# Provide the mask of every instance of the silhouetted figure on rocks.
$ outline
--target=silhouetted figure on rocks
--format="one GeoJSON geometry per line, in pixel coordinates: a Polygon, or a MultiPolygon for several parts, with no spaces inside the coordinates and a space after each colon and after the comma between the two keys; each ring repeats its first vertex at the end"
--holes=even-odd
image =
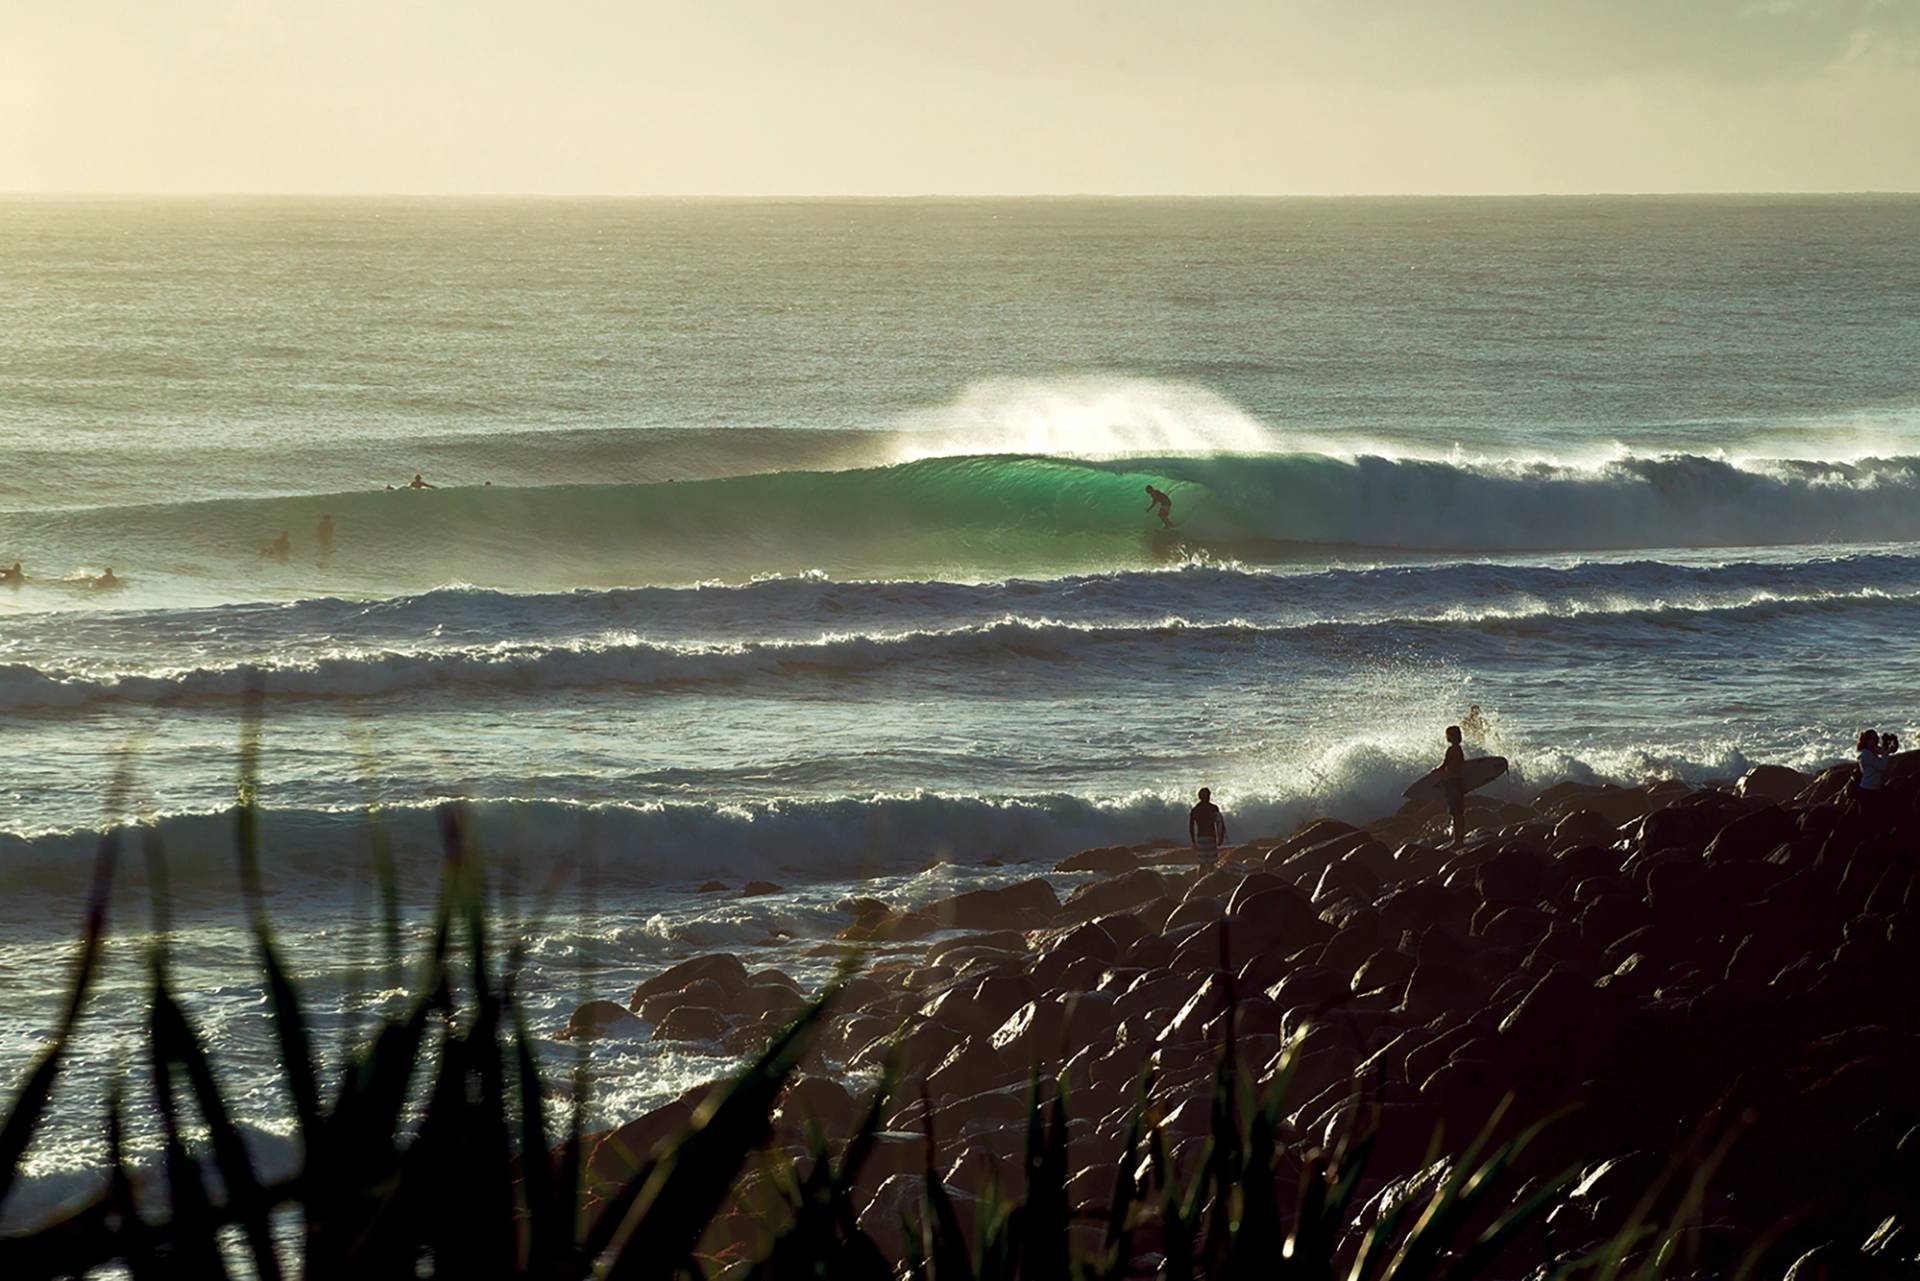
{"type": "Polygon", "coordinates": [[[1856,743],[1859,772],[1855,785],[1855,794],[1863,814],[1877,814],[1885,791],[1890,759],[1898,749],[1898,738],[1891,734],[1882,736],[1871,728],[1860,733],[1856,743]]]}
{"type": "Polygon", "coordinates": [[[1466,785],[1464,775],[1465,765],[1461,728],[1455,725],[1446,727],[1445,736],[1448,745],[1440,767],[1445,772],[1444,787],[1446,801],[1452,824],[1453,848],[1463,846],[1466,827],[1465,818],[1466,785]]]}
{"type": "Polygon", "coordinates": [[[1189,821],[1190,842],[1197,854],[1208,859],[1217,858],[1220,846],[1226,838],[1227,829],[1221,810],[1211,802],[1209,788],[1202,787],[1198,793],[1198,803],[1190,810],[1189,821]]]}

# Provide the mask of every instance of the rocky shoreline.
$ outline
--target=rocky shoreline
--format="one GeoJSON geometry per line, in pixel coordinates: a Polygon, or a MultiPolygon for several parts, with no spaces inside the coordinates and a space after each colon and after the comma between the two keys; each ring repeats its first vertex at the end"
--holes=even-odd
{"type": "MultiPolygon", "coordinates": [[[[879,1141],[859,1177],[860,1226],[896,1255],[930,1155],[963,1217],[989,1182],[1018,1199],[1032,1078],[1064,1086],[1071,1110],[1068,1195],[1075,1209],[1097,1214],[1111,1197],[1143,1074],[1152,1071],[1148,1110],[1182,1169],[1199,1162],[1222,1047],[1264,1082],[1297,1037],[1283,1140],[1297,1154],[1335,1142],[1362,1110],[1379,1125],[1364,1189],[1365,1222],[1424,1187],[1511,1094],[1506,1130],[1555,1115],[1518,1172],[1522,1185],[1574,1167],[1580,1174],[1514,1252],[1514,1276],[1611,1239],[1665,1171],[1685,1183],[1720,1144],[1679,1271],[1726,1276],[1754,1252],[1839,1264],[1920,1254],[1920,1144],[1920,1018],[1905,988],[1920,956],[1920,769],[1898,757],[1891,787],[1868,809],[1853,794],[1850,764],[1813,776],[1765,765],[1725,784],[1553,785],[1524,805],[1471,797],[1466,847],[1446,850],[1444,817],[1413,809],[1358,827],[1326,818],[1227,850],[1208,867],[1165,845],[1084,850],[1054,868],[1089,877],[1063,896],[1042,876],[902,907],[854,898],[840,945],[870,949],[774,1117],[774,1144],[802,1158],[807,1120],[842,1138],[860,1113],[863,1083],[895,1052],[904,1076],[879,1141]]],[[[618,1001],[594,1001],[574,1012],[565,1037],[651,1036],[753,1052],[811,1000],[789,976],[716,952],[672,966],[618,1001]]],[[[588,1182],[615,1184],[692,1119],[710,1084],[593,1139],[588,1182]]],[[[762,1243],[751,1173],[706,1243],[720,1258],[753,1258],[762,1243]]],[[[1155,1265],[1152,1222],[1136,1236],[1139,1269],[1155,1265]]]]}

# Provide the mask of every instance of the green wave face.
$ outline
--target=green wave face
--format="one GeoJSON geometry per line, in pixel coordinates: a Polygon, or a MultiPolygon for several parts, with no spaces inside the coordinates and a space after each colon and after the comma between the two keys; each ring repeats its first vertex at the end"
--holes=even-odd
{"type": "Polygon", "coordinates": [[[61,573],[110,562],[123,577],[152,573],[227,580],[237,575],[284,576],[319,559],[313,531],[323,512],[335,523],[335,546],[327,573],[383,590],[453,581],[511,588],[692,581],[818,570],[837,575],[976,577],[1138,565],[1166,555],[1144,488],[1150,483],[1175,495],[1195,489],[1149,467],[1030,457],[952,457],[838,472],[786,472],[680,483],[395,491],[0,515],[0,549],[61,573]],[[285,529],[295,546],[290,566],[264,561],[259,549],[285,529]]]}
{"type": "Polygon", "coordinates": [[[995,578],[1138,568],[1203,551],[1254,561],[1327,555],[1328,547],[1364,547],[1431,554],[1890,542],[1920,539],[1920,458],[1746,465],[1696,456],[1626,459],[1588,467],[1267,454],[1089,460],[1011,455],[949,457],[842,471],[789,471],[677,483],[372,492],[288,499],[250,499],[58,512],[0,514],[0,562],[17,555],[42,574],[113,564],[121,575],[286,591],[409,591],[451,582],[529,590],[742,579],[819,570],[838,577],[995,578]],[[311,532],[323,511],[333,515],[338,539],[333,559],[319,566],[311,532]],[[1145,495],[1149,483],[1171,495],[1176,529],[1163,530],[1145,495]],[[295,543],[290,564],[262,561],[258,549],[284,529],[295,543]]]}

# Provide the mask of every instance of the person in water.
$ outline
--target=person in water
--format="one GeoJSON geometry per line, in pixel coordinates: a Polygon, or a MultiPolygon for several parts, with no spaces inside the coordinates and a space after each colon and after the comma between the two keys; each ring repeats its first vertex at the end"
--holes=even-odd
{"type": "Polygon", "coordinates": [[[0,570],[0,584],[17,587],[24,583],[25,579],[21,562],[17,559],[9,568],[0,570]]]}
{"type": "Polygon", "coordinates": [[[323,513],[316,527],[315,534],[319,554],[322,559],[330,556],[333,550],[334,526],[330,513],[323,513]]]}
{"type": "Polygon", "coordinates": [[[416,490],[423,489],[434,489],[438,486],[424,481],[421,473],[416,473],[410,482],[408,483],[407,488],[416,490]]]}
{"type": "Polygon", "coordinates": [[[1461,724],[1464,741],[1477,746],[1484,746],[1490,736],[1490,726],[1479,704],[1475,703],[1470,706],[1461,724]]]}
{"type": "Polygon", "coordinates": [[[1156,510],[1164,528],[1172,528],[1173,524],[1170,517],[1171,505],[1171,497],[1149,484],[1144,487],[1150,499],[1149,510],[1156,510]]]}
{"type": "Polygon", "coordinates": [[[290,558],[291,550],[290,534],[283,530],[278,537],[263,547],[260,553],[262,557],[271,559],[284,563],[290,558]]]}
{"type": "Polygon", "coordinates": [[[1199,856],[1210,861],[1218,856],[1219,848],[1226,838],[1227,830],[1221,810],[1210,801],[1210,788],[1202,787],[1198,793],[1198,803],[1190,810],[1189,821],[1190,844],[1199,856]]]}
{"type": "Polygon", "coordinates": [[[125,586],[125,580],[117,578],[111,566],[107,566],[101,575],[88,580],[93,588],[102,590],[119,588],[125,586]]]}
{"type": "Polygon", "coordinates": [[[1465,831],[1465,759],[1462,747],[1462,730],[1458,725],[1446,727],[1445,736],[1448,745],[1440,767],[1443,773],[1441,782],[1452,825],[1453,849],[1463,846],[1465,831]]]}

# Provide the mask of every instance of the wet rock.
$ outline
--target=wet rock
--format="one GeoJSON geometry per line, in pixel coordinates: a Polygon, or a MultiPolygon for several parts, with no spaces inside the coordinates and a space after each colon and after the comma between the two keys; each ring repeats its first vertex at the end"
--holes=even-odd
{"type": "Polygon", "coordinates": [[[751,880],[740,891],[738,897],[743,898],[764,896],[771,894],[784,893],[784,887],[772,882],[763,880],[751,880]]]}
{"type": "Polygon", "coordinates": [[[933,901],[923,906],[919,911],[937,922],[940,929],[970,929],[1033,928],[1046,923],[1060,908],[1058,897],[1050,884],[1043,879],[1033,878],[1002,887],[969,891],[933,901]]]}
{"type": "Polygon", "coordinates": [[[1779,845],[1792,842],[1799,833],[1794,818],[1778,805],[1768,805],[1762,808],[1734,819],[1720,828],[1706,848],[1705,855],[1708,862],[1751,860],[1763,859],[1779,845]]]}
{"type": "Polygon", "coordinates": [[[1436,881],[1424,880],[1399,887],[1384,897],[1378,905],[1381,934],[1396,938],[1407,932],[1418,934],[1437,924],[1452,924],[1464,930],[1472,910],[1468,896],[1448,889],[1436,881]]]}
{"type": "Polygon", "coordinates": [[[1491,904],[1520,904],[1535,902],[1544,895],[1548,862],[1540,855],[1516,849],[1503,851],[1482,863],[1475,872],[1475,884],[1482,901],[1491,904]]]}
{"type": "Polygon", "coordinates": [[[989,1035],[1014,1011],[1037,995],[1033,982],[1023,973],[998,972],[974,981],[965,981],[935,996],[922,1009],[928,1018],[944,1022],[968,1032],[989,1035]]]}
{"type": "Polygon", "coordinates": [[[1737,795],[1779,802],[1789,801],[1812,781],[1810,777],[1797,770],[1778,765],[1758,765],[1749,769],[1736,784],[1735,791],[1737,795]]]}
{"type": "Polygon", "coordinates": [[[1357,994],[1391,988],[1396,1003],[1416,965],[1413,959],[1396,950],[1382,949],[1377,951],[1355,971],[1351,984],[1352,991],[1357,994]]]}
{"type": "Polygon", "coordinates": [[[644,1021],[625,1007],[615,1002],[604,1000],[595,1000],[583,1004],[574,1011],[565,1027],[556,1037],[561,1040],[589,1039],[637,1035],[646,1029],[644,1021]]]}
{"type": "Polygon", "coordinates": [[[1139,860],[1128,848],[1115,846],[1086,850],[1061,860],[1055,866],[1055,870],[1061,872],[1092,872],[1112,875],[1135,870],[1139,865],[1139,860]]]}
{"type": "Polygon", "coordinates": [[[709,880],[700,885],[697,892],[707,893],[725,892],[729,887],[725,882],[714,880],[709,880]]]}
{"type": "Polygon", "coordinates": [[[1069,910],[1085,919],[1135,908],[1169,894],[1168,879],[1153,869],[1143,868],[1077,887],[1069,895],[1066,903],[1069,910]]]}
{"type": "Polygon", "coordinates": [[[1217,920],[1224,914],[1224,906],[1219,899],[1208,896],[1186,898],[1168,918],[1163,933],[1170,934],[1188,927],[1206,924],[1217,920]]]}
{"type": "Polygon", "coordinates": [[[709,1007],[693,1006],[679,1006],[672,1010],[653,1028],[652,1040],[715,1042],[720,1040],[727,1030],[727,1021],[718,1011],[709,1007]]]}
{"type": "Polygon", "coordinates": [[[627,1002],[629,1010],[637,1010],[646,998],[665,992],[678,991],[699,980],[710,979],[725,989],[737,989],[747,984],[746,966],[732,953],[711,953],[678,964],[636,986],[627,1002]]]}
{"type": "Polygon", "coordinates": [[[1296,970],[1267,991],[1267,995],[1284,1008],[1305,1007],[1315,1009],[1325,1009],[1344,1002],[1351,994],[1351,971],[1318,966],[1306,966],[1296,970]]]}

